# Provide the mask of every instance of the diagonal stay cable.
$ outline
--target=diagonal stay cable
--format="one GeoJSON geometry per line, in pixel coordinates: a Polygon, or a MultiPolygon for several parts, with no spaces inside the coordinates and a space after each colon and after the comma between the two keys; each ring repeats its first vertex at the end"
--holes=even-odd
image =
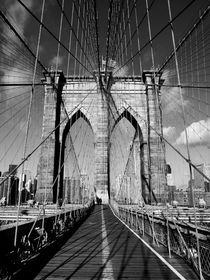
{"type": "MultiPolygon", "coordinates": [[[[124,45],[122,52],[122,56],[125,52],[125,49],[127,49],[131,43],[134,37],[138,31],[140,27],[143,24],[145,17],[146,19],[147,13],[146,11],[145,13],[138,24],[135,30],[132,34],[131,38],[127,43],[125,47],[124,45]]],[[[148,8],[150,11],[151,9],[154,4],[156,0],[153,0],[150,4],[148,8]]],[[[124,33],[125,33],[126,29],[125,29],[122,34],[120,43],[122,41],[124,33]]],[[[115,51],[116,53],[119,48],[119,44],[116,47],[115,51]]],[[[135,0],[134,5],[134,9],[136,5],[136,3],[138,1],[135,0]]],[[[128,20],[126,23],[126,27],[128,24],[128,20]]],[[[131,12],[130,15],[129,20],[131,16],[131,12]]]]}
{"type": "Polygon", "coordinates": [[[140,50],[139,50],[131,57],[122,65],[117,69],[116,70],[113,74],[115,74],[126,65],[140,53],[142,52],[142,50],[146,48],[151,42],[152,41],[156,39],[160,34],[168,28],[171,24],[172,23],[188,9],[196,0],[191,0],[191,2],[186,5],[175,17],[173,17],[171,21],[167,21],[169,22],[162,28],[149,40],[142,46],[140,50]]]}
{"type": "MultiPolygon", "coordinates": [[[[114,44],[115,48],[112,53],[112,57],[116,57],[117,53],[117,50],[119,50],[120,46],[119,46],[122,41],[124,36],[125,36],[127,28],[129,25],[129,23],[131,19],[135,6],[135,2],[132,6],[131,10],[130,11],[126,8],[128,7],[123,8],[124,2],[124,0],[121,7],[121,12],[120,10],[121,14],[124,8],[125,9],[127,10],[126,17],[127,15],[127,19],[125,23],[125,27],[122,33],[121,39],[120,40],[118,45],[114,44]]],[[[122,54],[120,55],[124,55],[125,51],[125,47],[127,49],[129,45],[130,40],[129,40],[124,48],[123,47],[122,54]]],[[[117,30],[116,28],[116,32],[117,34],[117,30]]],[[[118,24],[119,26],[119,21],[118,24]]]]}
{"type": "MultiPolygon", "coordinates": [[[[25,41],[17,31],[15,28],[1,10],[0,11],[0,15],[5,22],[11,29],[23,44],[33,57],[34,58],[36,59],[36,56],[35,55],[28,45],[25,41]]],[[[43,65],[39,59],[37,60],[40,66],[47,72],[48,72],[44,65],[43,65]]]]}
{"type": "MultiPolygon", "coordinates": [[[[115,32],[113,35],[112,43],[113,45],[112,50],[112,54],[111,56],[113,60],[115,60],[117,55],[115,51],[117,46],[118,46],[121,42],[119,37],[119,40],[118,38],[119,44],[116,44],[117,36],[118,34],[119,36],[120,30],[120,26],[123,10],[123,8],[125,0],[121,1],[120,6],[118,6],[118,11],[115,11],[117,19],[115,25],[116,25],[115,32]],[[118,18],[117,16],[118,13],[118,18]]],[[[122,41],[122,38],[121,39],[122,41]]]]}
{"type": "MultiPolygon", "coordinates": [[[[207,176],[201,171],[200,171],[198,167],[190,161],[172,144],[160,133],[156,130],[157,129],[150,124],[149,123],[150,128],[167,144],[178,154],[190,165],[209,182],[210,182],[210,178],[207,176]]],[[[141,116],[140,115],[136,110],[135,112],[140,119],[147,124],[147,120],[146,120],[141,116]]],[[[129,106],[131,105],[126,101],[126,100],[119,96],[120,99],[129,106]]]]}
{"type": "Polygon", "coordinates": [[[110,38],[111,24],[112,8],[113,0],[110,0],[109,5],[108,23],[107,37],[106,44],[106,57],[105,72],[105,79],[107,76],[107,72],[108,64],[109,54],[110,42],[110,38]]]}
{"type": "Polygon", "coordinates": [[[94,9],[95,25],[96,37],[97,51],[98,67],[99,77],[100,75],[100,57],[99,42],[98,27],[98,22],[97,11],[96,0],[94,0],[94,9]]]}
{"type": "Polygon", "coordinates": [[[57,2],[62,12],[64,17],[68,24],[71,30],[73,35],[74,35],[76,40],[78,43],[80,47],[80,48],[85,56],[92,69],[93,69],[93,67],[85,51],[84,52],[84,48],[83,48],[81,43],[76,34],[72,25],[63,9],[61,4],[60,4],[59,0],[57,0],[57,2]]]}
{"type": "Polygon", "coordinates": [[[193,26],[190,30],[190,31],[187,32],[187,34],[185,34],[183,38],[177,46],[175,50],[173,51],[172,52],[169,57],[168,57],[164,63],[158,70],[159,72],[163,70],[168,63],[174,56],[175,52],[177,52],[182,46],[191,35],[193,32],[198,26],[202,21],[208,14],[210,10],[210,6],[208,4],[208,6],[199,18],[198,20],[193,26]]]}
{"type": "MultiPolygon", "coordinates": [[[[50,131],[48,135],[30,152],[15,168],[12,172],[7,175],[0,183],[1,186],[9,177],[10,176],[29,159],[32,155],[33,154],[37,151],[46,140],[68,119],[68,117],[65,117],[54,129],[50,131]]],[[[90,94],[89,92],[81,101],[81,102],[76,105],[68,114],[69,115],[84,102],[84,101],[90,94]]],[[[19,111],[18,112],[12,116],[14,117],[19,111]]]]}
{"type": "Polygon", "coordinates": [[[18,115],[18,113],[26,107],[29,103],[29,101],[26,105],[25,103],[23,107],[22,107],[11,116],[13,117],[11,117],[4,122],[4,123],[0,125],[0,129],[3,127],[17,115],[18,115]]]}
{"type": "Polygon", "coordinates": [[[63,47],[79,64],[93,76],[94,76],[94,72],[93,74],[84,64],[79,61],[79,60],[67,47],[60,41],[58,39],[52,32],[53,31],[50,31],[48,27],[40,21],[32,11],[20,0],[17,0],[28,12],[40,25],[42,25],[43,28],[63,47]]]}

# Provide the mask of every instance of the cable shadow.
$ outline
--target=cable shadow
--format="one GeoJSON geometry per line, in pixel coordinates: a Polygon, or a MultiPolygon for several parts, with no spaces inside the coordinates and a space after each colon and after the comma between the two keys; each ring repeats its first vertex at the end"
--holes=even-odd
{"type": "MultiPolygon", "coordinates": [[[[14,275],[11,275],[10,279],[15,279],[19,280],[26,279],[34,279],[47,264],[66,243],[72,237],[76,235],[80,227],[90,219],[91,219],[92,213],[96,212],[94,210],[87,218],[73,228],[70,232],[64,233],[64,235],[53,243],[54,244],[51,244],[37,255],[37,256],[32,257],[30,261],[23,266],[18,272],[14,273],[14,275]]],[[[98,235],[102,234],[99,231],[98,235]]],[[[95,239],[95,235],[94,237],[91,239],[95,239]]],[[[88,227],[90,227],[89,224],[88,227]]],[[[96,211],[99,212],[101,211],[96,211]]]]}

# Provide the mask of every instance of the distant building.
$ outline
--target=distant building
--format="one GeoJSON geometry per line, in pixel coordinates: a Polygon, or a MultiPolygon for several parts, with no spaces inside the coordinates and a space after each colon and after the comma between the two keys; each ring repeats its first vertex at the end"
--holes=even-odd
{"type": "Polygon", "coordinates": [[[205,192],[205,199],[204,199],[206,203],[206,206],[209,207],[210,207],[210,192],[205,192]]]}
{"type": "Polygon", "coordinates": [[[175,200],[175,198],[176,186],[174,185],[168,185],[168,202],[171,203],[175,200]]]}
{"type": "MultiPolygon", "coordinates": [[[[209,179],[210,177],[210,164],[205,164],[204,167],[204,173],[209,179]]],[[[205,180],[206,180],[206,179],[205,178],[205,180]]]]}
{"type": "Polygon", "coordinates": [[[33,182],[32,189],[32,193],[34,197],[35,197],[37,189],[37,177],[35,177],[33,182]]]}
{"type": "Polygon", "coordinates": [[[206,181],[204,181],[204,186],[205,192],[210,192],[210,183],[206,181]]]}
{"type": "MultiPolygon", "coordinates": [[[[1,184],[0,185],[0,199],[5,196],[7,205],[16,205],[18,200],[18,189],[19,181],[18,177],[14,176],[10,176],[1,184]]],[[[5,178],[6,177],[0,177],[0,182],[2,182],[5,178]]]]}
{"type": "Polygon", "coordinates": [[[189,204],[189,195],[188,191],[178,190],[174,192],[174,200],[177,201],[179,206],[188,206],[189,204]]]}
{"type": "MultiPolygon", "coordinates": [[[[194,191],[205,191],[204,186],[204,179],[203,175],[198,172],[198,171],[194,169],[194,185],[193,187],[194,191]]],[[[197,169],[203,173],[204,173],[204,164],[198,164],[200,165],[196,165],[197,169]]]]}
{"type": "Polygon", "coordinates": [[[9,165],[9,174],[11,174],[12,173],[12,175],[17,175],[17,169],[16,168],[17,168],[17,165],[14,164],[11,164],[9,165]],[[16,169],[16,170],[15,169],[16,169]],[[15,170],[15,171],[14,171],[15,170]]]}
{"type": "MultiPolygon", "coordinates": [[[[210,192],[210,184],[208,180],[201,174],[196,170],[194,170],[194,189],[195,191],[206,192],[210,192]]],[[[210,164],[203,164],[203,163],[196,166],[198,170],[208,177],[209,179],[210,177],[210,164]]]]}
{"type": "Polygon", "coordinates": [[[29,170],[24,170],[25,181],[26,180],[27,182],[30,178],[31,180],[33,176],[32,177],[32,172],[29,170]]]}
{"type": "MultiPolygon", "coordinates": [[[[204,167],[204,173],[209,179],[210,177],[210,164],[205,164],[204,167]]],[[[210,192],[210,183],[205,177],[204,179],[204,186],[205,192],[210,192]]]]}
{"type": "Polygon", "coordinates": [[[166,164],[166,172],[167,174],[171,174],[172,173],[171,166],[168,164],[166,164]]]}
{"type": "Polygon", "coordinates": [[[199,204],[199,199],[204,199],[205,201],[205,192],[203,191],[194,191],[194,200],[195,206],[198,206],[199,204]]]}

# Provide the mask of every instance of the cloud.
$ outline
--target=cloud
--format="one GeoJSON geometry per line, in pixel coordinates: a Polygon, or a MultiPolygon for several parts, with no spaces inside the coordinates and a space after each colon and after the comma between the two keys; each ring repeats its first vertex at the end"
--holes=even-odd
{"type": "MultiPolygon", "coordinates": [[[[15,49],[22,49],[23,47],[19,39],[10,29],[7,24],[2,22],[1,26],[3,35],[4,35],[6,40],[0,46],[1,52],[3,53],[2,58],[2,64],[8,64],[7,60],[8,54],[8,50],[14,49],[12,55],[12,59],[9,60],[9,65],[3,69],[2,68],[1,82],[6,83],[14,82],[13,83],[26,81],[27,74],[21,68],[21,72],[17,65],[21,65],[24,57],[20,57],[19,52],[15,49]]],[[[9,20],[17,31],[23,36],[26,28],[29,17],[29,13],[15,0],[3,0],[3,8],[9,20]]],[[[27,6],[30,10],[33,6],[33,0],[25,0],[23,1],[27,6]]]]}
{"type": "Polygon", "coordinates": [[[163,127],[163,136],[168,139],[172,139],[175,135],[176,131],[176,128],[174,127],[168,126],[170,127],[163,127]]]}
{"type": "MultiPolygon", "coordinates": [[[[7,16],[12,23],[12,24],[17,31],[23,34],[28,20],[30,15],[29,14],[26,10],[21,4],[14,0],[4,0],[3,2],[5,11],[7,15],[7,16]]],[[[7,36],[8,36],[17,43],[20,43],[19,39],[16,36],[12,31],[11,33],[6,24],[3,24],[3,32],[7,32],[7,36]]],[[[26,4],[29,9],[32,9],[34,0],[23,0],[23,3],[26,4]]]]}
{"type": "Polygon", "coordinates": [[[177,87],[170,87],[164,86],[165,85],[175,84],[171,80],[173,76],[174,79],[175,71],[176,70],[166,70],[168,71],[164,71],[162,77],[164,80],[164,84],[163,86],[161,89],[161,100],[163,112],[166,114],[174,114],[172,113],[178,114],[176,113],[182,114],[182,104],[184,108],[185,107],[188,107],[190,104],[188,100],[184,99],[185,94],[185,90],[183,89],[182,88],[183,104],[180,96],[180,89],[177,87]]]}
{"type": "MultiPolygon", "coordinates": [[[[188,141],[190,145],[204,145],[209,143],[210,141],[210,118],[206,120],[202,120],[193,123],[186,128],[188,137],[188,141]]],[[[185,131],[182,131],[177,139],[176,138],[175,144],[180,145],[184,145],[186,144],[186,140],[185,131]]]]}
{"type": "MultiPolygon", "coordinates": [[[[14,1],[8,1],[8,3],[11,3],[8,8],[8,11],[9,13],[18,25],[18,27],[23,28],[24,28],[27,20],[29,16],[29,14],[25,9],[25,8],[18,3],[19,2],[12,0],[14,1]]],[[[29,9],[31,9],[33,4],[33,0],[26,0],[22,2],[25,4],[26,4],[29,9]]]]}
{"type": "Polygon", "coordinates": [[[57,66],[55,65],[61,66],[63,64],[64,58],[63,56],[58,56],[60,57],[55,56],[49,61],[49,65],[55,67],[57,66]]]}
{"type": "MultiPolygon", "coordinates": [[[[23,68],[25,59],[24,55],[28,55],[19,39],[9,27],[3,20],[0,24],[2,34],[1,36],[6,40],[2,40],[0,44],[0,50],[2,54],[1,59],[2,68],[1,70],[0,77],[1,83],[22,83],[27,82],[32,80],[32,69],[27,69],[27,62],[23,68]],[[19,54],[22,53],[22,55],[19,54]]],[[[24,38],[24,34],[26,30],[29,20],[30,16],[24,7],[15,0],[2,0],[1,2],[3,11],[11,23],[20,35],[24,38]]],[[[5,107],[7,106],[12,107],[20,101],[21,102],[23,98],[23,95],[19,97],[12,99],[7,100],[8,97],[11,97],[11,94],[14,93],[14,95],[19,95],[27,91],[27,89],[19,87],[17,88],[9,87],[6,92],[4,91],[1,92],[1,105],[5,107]]],[[[31,9],[33,8],[34,0],[24,0],[23,2],[31,9]]],[[[6,119],[12,114],[9,110],[3,117],[6,119]]]]}

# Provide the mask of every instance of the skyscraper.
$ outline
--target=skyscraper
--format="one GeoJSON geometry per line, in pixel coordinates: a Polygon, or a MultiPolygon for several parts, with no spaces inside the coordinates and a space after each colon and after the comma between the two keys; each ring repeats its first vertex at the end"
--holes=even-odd
{"type": "MultiPolygon", "coordinates": [[[[210,192],[210,184],[208,180],[201,174],[196,170],[194,170],[194,190],[197,191],[210,192]]],[[[210,178],[210,164],[203,164],[203,163],[196,166],[201,172],[209,178],[210,178]]]]}

